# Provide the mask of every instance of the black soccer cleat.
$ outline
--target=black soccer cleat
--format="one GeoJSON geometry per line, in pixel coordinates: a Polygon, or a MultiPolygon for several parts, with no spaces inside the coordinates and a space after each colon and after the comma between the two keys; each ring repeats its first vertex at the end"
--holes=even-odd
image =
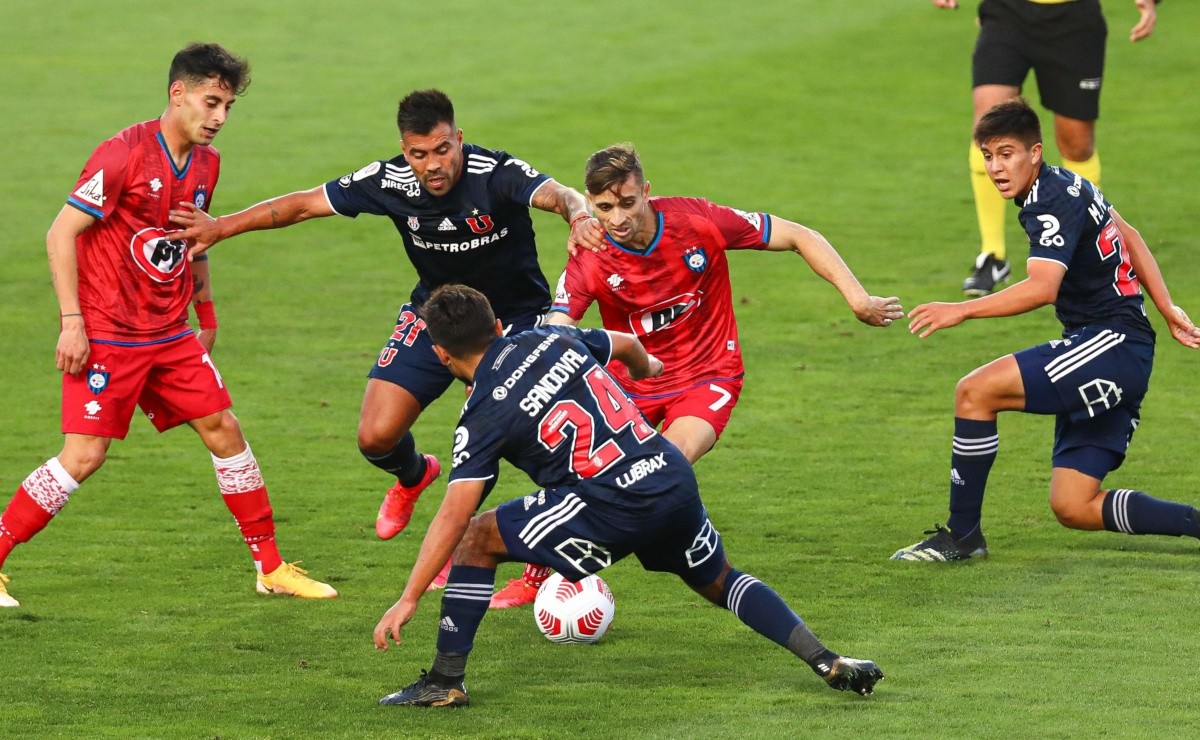
{"type": "Polygon", "coordinates": [[[903,548],[892,555],[891,560],[909,561],[940,562],[962,560],[979,557],[986,557],[988,553],[985,538],[978,529],[972,534],[960,540],[954,538],[949,530],[940,525],[935,525],[934,530],[927,530],[923,533],[931,536],[908,547],[903,548]]]}
{"type": "Polygon", "coordinates": [[[1011,269],[1008,261],[1000,259],[990,253],[981,253],[976,259],[973,269],[972,274],[965,279],[962,288],[964,293],[971,296],[982,296],[993,292],[998,284],[1005,282],[1011,274],[1011,269]]]}
{"type": "Polygon", "coordinates": [[[882,671],[874,662],[867,660],[860,660],[847,657],[838,657],[821,677],[832,688],[839,691],[853,691],[863,696],[871,695],[876,683],[884,678],[882,671]]]}
{"type": "Polygon", "coordinates": [[[434,707],[457,707],[469,705],[469,699],[464,682],[461,679],[449,685],[444,685],[436,681],[423,669],[419,678],[401,690],[381,698],[379,704],[384,705],[434,707]]]}

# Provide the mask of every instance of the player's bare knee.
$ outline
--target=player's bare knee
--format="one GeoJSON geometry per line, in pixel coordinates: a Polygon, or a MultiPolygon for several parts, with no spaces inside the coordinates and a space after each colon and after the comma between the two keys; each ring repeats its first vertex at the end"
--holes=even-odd
{"type": "Polygon", "coordinates": [[[959,380],[955,390],[955,411],[957,416],[973,419],[972,414],[988,410],[988,402],[991,396],[985,383],[976,373],[972,373],[959,380]]]}
{"type": "Polygon", "coordinates": [[[242,433],[240,423],[232,411],[228,409],[221,413],[218,422],[219,433],[223,436],[231,437],[241,439],[242,433]]]}
{"type": "Polygon", "coordinates": [[[76,444],[65,447],[61,453],[57,456],[60,463],[76,482],[81,482],[94,473],[106,462],[107,446],[101,443],[94,444],[76,444]]]}
{"type": "Polygon", "coordinates": [[[1095,152],[1094,139],[1086,136],[1067,136],[1057,141],[1062,158],[1074,162],[1083,162],[1091,158],[1095,152]]]}
{"type": "Polygon", "coordinates": [[[1073,162],[1085,162],[1093,157],[1095,150],[1094,146],[1082,146],[1074,148],[1062,153],[1063,159],[1073,162]]]}
{"type": "Polygon", "coordinates": [[[248,446],[243,436],[240,424],[235,415],[229,409],[193,423],[194,427],[212,454],[220,458],[232,457],[243,452],[248,446]]]}
{"type": "Polygon", "coordinates": [[[370,420],[364,419],[360,423],[357,434],[357,443],[361,452],[367,455],[383,455],[395,448],[397,443],[407,430],[397,432],[396,430],[387,428],[370,420]]]}
{"type": "Polygon", "coordinates": [[[1095,516],[1090,505],[1084,502],[1073,500],[1051,500],[1051,508],[1058,522],[1065,527],[1073,529],[1088,530],[1096,529],[1094,522],[1095,516]]]}

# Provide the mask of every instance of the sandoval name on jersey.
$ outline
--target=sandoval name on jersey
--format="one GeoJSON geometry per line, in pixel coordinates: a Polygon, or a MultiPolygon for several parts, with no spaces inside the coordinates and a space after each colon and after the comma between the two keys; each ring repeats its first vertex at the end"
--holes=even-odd
{"type": "Polygon", "coordinates": [[[556,326],[532,330],[493,341],[476,369],[473,386],[456,428],[450,481],[475,480],[495,484],[501,457],[526,473],[538,485],[545,488],[569,487],[584,497],[605,502],[633,515],[657,496],[676,493],[680,484],[695,486],[690,465],[680,452],[653,429],[601,365],[611,358],[611,342],[605,330],[556,326]]]}

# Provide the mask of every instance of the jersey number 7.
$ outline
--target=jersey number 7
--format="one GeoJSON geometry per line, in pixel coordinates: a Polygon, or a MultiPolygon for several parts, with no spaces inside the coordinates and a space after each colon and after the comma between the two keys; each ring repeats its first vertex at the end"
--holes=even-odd
{"type": "MultiPolygon", "coordinates": [[[[602,472],[624,457],[625,453],[614,439],[608,439],[598,446],[594,446],[596,423],[595,416],[574,399],[564,399],[555,404],[542,419],[539,425],[540,442],[551,452],[570,439],[572,443],[570,469],[582,478],[590,478],[602,472]],[[567,427],[573,428],[573,434],[568,436],[567,427]]],[[[584,381],[601,414],[605,426],[615,435],[630,426],[638,441],[644,441],[656,434],[638,410],[607,373],[597,366],[585,374],[584,381]]]]}

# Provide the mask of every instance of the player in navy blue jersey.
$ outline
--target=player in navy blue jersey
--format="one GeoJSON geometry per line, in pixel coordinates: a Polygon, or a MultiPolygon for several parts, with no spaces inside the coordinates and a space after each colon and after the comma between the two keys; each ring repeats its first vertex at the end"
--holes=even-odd
{"type": "Polygon", "coordinates": [[[412,617],[426,588],[453,551],[453,565],[442,601],[436,656],[431,669],[405,688],[380,700],[384,705],[459,706],[469,703],[463,677],[479,624],[487,612],[498,562],[517,560],[552,567],[569,580],[579,580],[633,553],[647,570],[673,573],[714,604],[731,610],[751,628],[799,656],[833,688],[868,695],[883,676],[875,663],[843,657],[827,649],[773,590],[750,575],[734,570],[726,558],[721,536],[709,521],[688,459],[650,425],[603,367],[613,358],[624,362],[633,378],[653,377],[663,369],[632,334],[561,326],[540,328],[507,337],[483,295],[470,287],[449,285],[437,289],[420,309],[436,353],[450,372],[471,387],[454,436],[453,465],[445,498],[428,531],[402,596],[384,615],[373,632],[376,648],[387,650],[389,636],[399,644],[401,629],[412,617]],[[542,490],[473,516],[496,482],[501,457],[526,473],[542,490]]]}
{"type": "MultiPolygon", "coordinates": [[[[1101,87],[1105,82],[1105,54],[1108,28],[1099,0],[979,0],[976,23],[979,28],[971,63],[973,122],[997,104],[1020,94],[1032,70],[1042,104],[1053,112],[1054,135],[1063,166],[1099,186],[1102,167],[1096,143],[1096,122],[1100,114],[1101,87]]],[[[969,276],[962,283],[964,293],[973,296],[986,295],[1008,280],[1011,273],[1005,242],[1005,202],[992,185],[978,147],[972,142],[969,148],[969,173],[982,245],[969,276]]],[[[1132,0],[1139,17],[1128,36],[1134,42],[1149,38],[1157,23],[1156,0],[1132,0]]],[[[936,8],[958,9],[960,0],[931,0],[936,8]]]]}
{"type": "Polygon", "coordinates": [[[1057,416],[1049,503],[1060,523],[1074,529],[1200,537],[1200,515],[1192,506],[1156,499],[1136,489],[1102,489],[1103,478],[1122,464],[1135,429],[1153,365],[1155,334],[1145,314],[1143,286],[1178,342],[1189,348],[1200,348],[1200,332],[1180,307],[1175,306],[1156,261],[1139,232],[1127,223],[1093,184],[1072,172],[1043,163],[1039,118],[1025,100],[1018,99],[993,106],[978,122],[973,134],[986,162],[988,174],[1003,197],[1020,204],[1019,219],[1030,239],[1028,278],[990,296],[958,303],[928,303],[910,311],[910,331],[923,338],[968,319],[1016,315],[1053,303],[1064,337],[1007,355],[973,371],[957,383],[950,483],[950,515],[946,528],[937,525],[928,538],[893,554],[895,560],[936,561],[959,560],[988,554],[980,524],[985,482],[998,450],[997,414],[1005,410],[1057,416]]]}
{"type": "Polygon", "coordinates": [[[418,90],[401,99],[397,117],[402,153],[388,160],[374,161],[350,174],[311,189],[272,198],[240,212],[214,219],[185,204],[171,216],[185,228],[180,237],[195,240],[190,254],[199,254],[221,239],[248,231],[284,227],[319,216],[368,214],[386,216],[394,223],[419,279],[370,372],[360,418],[357,444],[368,461],[397,478],[381,505],[376,526],[378,537],[389,540],[406,527],[418,496],[441,472],[435,457],[418,454],[410,429],[423,409],[447,389],[453,379],[434,354],[417,311],[432,290],[445,283],[466,284],[486,294],[508,331],[519,332],[537,325],[550,306],[549,290],[538,261],[530,207],[560,214],[571,226],[568,248],[604,249],[599,223],[589,217],[585,197],[507,153],[464,143],[449,97],[437,90],[418,90]]]}

